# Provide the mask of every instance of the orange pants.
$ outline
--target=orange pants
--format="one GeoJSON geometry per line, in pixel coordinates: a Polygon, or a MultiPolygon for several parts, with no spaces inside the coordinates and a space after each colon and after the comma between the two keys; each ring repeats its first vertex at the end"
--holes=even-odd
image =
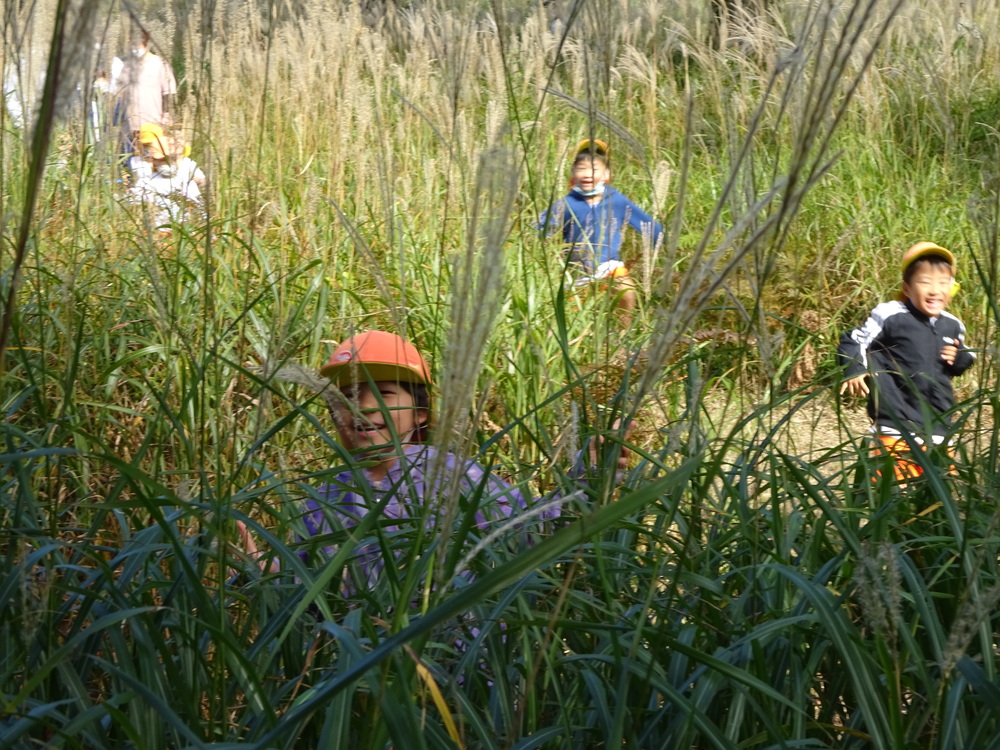
{"type": "Polygon", "coordinates": [[[616,302],[621,305],[621,297],[628,290],[633,290],[637,287],[631,278],[627,267],[623,265],[612,269],[607,275],[597,278],[587,276],[579,278],[575,285],[577,299],[575,307],[577,311],[582,309],[581,301],[594,292],[604,294],[614,292],[617,296],[616,302]]]}
{"type": "MultiPolygon", "coordinates": [[[[887,455],[892,458],[895,478],[900,484],[923,475],[923,468],[909,457],[912,453],[910,445],[902,437],[890,435],[873,435],[874,445],[870,454],[872,458],[880,458],[887,455]]],[[[954,449],[949,446],[948,451],[949,458],[954,456],[954,449]]],[[[949,471],[953,476],[956,472],[955,465],[951,465],[949,471]]],[[[881,472],[877,472],[877,476],[881,476],[881,472]]],[[[926,446],[921,447],[926,451],[926,446]]]]}

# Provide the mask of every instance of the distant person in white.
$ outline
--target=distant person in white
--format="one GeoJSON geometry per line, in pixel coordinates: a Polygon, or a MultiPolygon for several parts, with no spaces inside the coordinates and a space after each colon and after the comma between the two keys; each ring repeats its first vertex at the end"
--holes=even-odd
{"type": "Polygon", "coordinates": [[[38,97],[44,87],[45,77],[45,65],[43,60],[29,61],[22,57],[8,60],[3,69],[3,98],[9,121],[17,130],[24,130],[27,124],[31,124],[38,97]]]}
{"type": "Polygon", "coordinates": [[[170,231],[171,222],[182,222],[193,216],[200,216],[203,203],[202,193],[205,183],[205,174],[188,155],[188,149],[181,139],[165,134],[162,128],[154,123],[147,123],[140,128],[137,138],[141,150],[139,155],[132,158],[130,164],[133,182],[130,192],[133,199],[152,211],[151,217],[156,227],[163,231],[170,231]]]}

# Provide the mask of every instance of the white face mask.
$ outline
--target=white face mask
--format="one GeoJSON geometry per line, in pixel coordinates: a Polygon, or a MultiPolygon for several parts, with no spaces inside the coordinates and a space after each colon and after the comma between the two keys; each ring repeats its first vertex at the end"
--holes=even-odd
{"type": "Polygon", "coordinates": [[[595,185],[592,189],[588,191],[578,186],[574,185],[572,189],[576,193],[585,197],[591,197],[605,194],[606,184],[602,182],[595,185]]]}
{"type": "Polygon", "coordinates": [[[145,54],[146,50],[142,47],[134,48],[132,50],[133,55],[137,58],[141,58],[145,54]]]}

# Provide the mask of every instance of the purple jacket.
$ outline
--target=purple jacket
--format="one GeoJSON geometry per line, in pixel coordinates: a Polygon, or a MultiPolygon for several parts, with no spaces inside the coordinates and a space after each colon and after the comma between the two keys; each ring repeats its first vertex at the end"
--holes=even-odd
{"type": "MultiPolygon", "coordinates": [[[[370,512],[383,503],[382,519],[399,519],[401,523],[379,523],[383,534],[411,533],[417,528],[406,520],[426,515],[425,525],[430,528],[435,522],[435,488],[430,486],[428,474],[440,452],[431,445],[409,445],[403,447],[403,455],[383,480],[374,481],[361,469],[346,469],[319,490],[320,498],[308,498],[302,520],[307,539],[354,527],[370,512]],[[368,484],[368,493],[358,487],[360,480],[368,484]],[[425,508],[429,505],[433,508],[429,514],[425,508]]],[[[477,463],[448,453],[444,458],[444,468],[435,486],[447,494],[456,471],[462,473],[460,491],[469,501],[478,496],[478,506],[474,515],[476,529],[486,531],[510,518],[524,516],[524,521],[516,524],[520,532],[542,530],[546,521],[560,516],[561,500],[556,494],[541,500],[529,500],[519,491],[477,463]]],[[[357,563],[371,584],[385,566],[378,543],[370,539],[358,545],[357,563]]],[[[321,549],[325,556],[332,557],[336,550],[332,545],[321,549]]],[[[456,517],[456,524],[461,522],[463,513],[460,508],[456,517]]],[[[303,557],[308,560],[308,552],[302,552],[303,557]]]]}

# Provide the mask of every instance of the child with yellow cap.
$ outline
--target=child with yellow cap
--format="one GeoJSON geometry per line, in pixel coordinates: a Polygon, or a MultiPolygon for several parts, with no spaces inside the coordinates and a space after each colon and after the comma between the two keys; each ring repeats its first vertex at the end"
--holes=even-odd
{"type": "Polygon", "coordinates": [[[203,204],[202,193],[206,179],[205,174],[189,155],[189,150],[180,138],[165,133],[160,125],[146,122],[139,130],[137,139],[141,150],[139,155],[131,159],[132,180],[131,195],[136,202],[154,208],[154,225],[169,230],[168,224],[171,220],[182,221],[190,216],[192,207],[198,208],[203,204]]]}
{"type": "Polygon", "coordinates": [[[848,375],[839,392],[868,398],[868,411],[876,444],[874,454],[887,453],[895,458],[895,475],[901,480],[918,476],[921,468],[904,457],[910,450],[904,434],[920,445],[929,440],[936,444],[947,441],[951,421],[948,415],[955,403],[952,379],[966,371],[975,362],[975,356],[965,345],[966,329],[960,320],[945,310],[958,287],[955,281],[956,259],[950,251],[931,242],[917,242],[902,257],[902,292],[898,300],[879,304],[871,313],[865,325],[843,334],[838,349],[838,359],[848,375]]]}
{"type": "MultiPolygon", "coordinates": [[[[421,515],[428,502],[439,502],[456,487],[455,475],[459,474],[458,491],[475,506],[462,511],[478,530],[516,516],[518,530],[528,531],[561,514],[561,500],[556,494],[544,500],[532,500],[475,461],[444,453],[427,443],[432,411],[430,366],[414,345],[397,335],[383,331],[369,331],[351,337],[339,345],[320,372],[336,388],[340,398],[328,399],[340,443],[358,458],[358,466],[345,468],[320,489],[316,496],[307,500],[301,520],[306,538],[325,536],[357,525],[368,513],[377,512],[391,524],[380,528],[386,533],[402,531],[407,519],[421,515]]],[[[369,579],[379,576],[385,564],[372,544],[360,548],[360,573],[369,579]]],[[[246,550],[256,555],[256,546],[244,527],[239,530],[246,550]]],[[[626,469],[629,451],[623,445],[618,456],[617,471],[626,469]]],[[[589,452],[592,466],[598,464],[598,441],[591,441],[589,452]]],[[[324,547],[325,554],[332,555],[333,547],[324,547]]]]}
{"type": "Polygon", "coordinates": [[[571,169],[570,192],[550,207],[540,218],[541,229],[560,233],[569,253],[570,264],[580,272],[576,284],[583,285],[607,279],[618,293],[617,305],[622,310],[627,325],[630,313],[637,305],[635,286],[621,257],[624,226],[630,226],[641,234],[647,233],[654,245],[661,241],[663,227],[632,201],[610,185],[610,151],[606,142],[595,139],[585,139],[578,144],[571,169]]]}

